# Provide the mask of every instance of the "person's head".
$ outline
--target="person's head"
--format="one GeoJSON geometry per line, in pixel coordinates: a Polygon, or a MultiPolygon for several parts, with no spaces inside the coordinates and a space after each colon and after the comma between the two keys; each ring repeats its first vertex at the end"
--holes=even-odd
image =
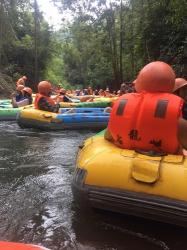
{"type": "Polygon", "coordinates": [[[94,95],[99,95],[99,93],[98,89],[95,89],[94,91],[94,95]]]}
{"type": "Polygon", "coordinates": [[[21,92],[22,93],[23,88],[24,90],[24,85],[20,85],[22,84],[18,85],[17,84],[16,91],[20,93],[21,92]]]}
{"type": "Polygon", "coordinates": [[[105,93],[106,96],[110,96],[110,92],[108,88],[106,88],[105,93]]]}
{"type": "Polygon", "coordinates": [[[84,89],[83,91],[84,95],[88,95],[88,89],[84,89]]]}
{"type": "Polygon", "coordinates": [[[76,89],[75,92],[76,95],[79,96],[81,91],[80,89],[76,89]]]}
{"type": "Polygon", "coordinates": [[[91,95],[93,94],[93,90],[91,86],[89,86],[88,89],[88,94],[91,95]]]}
{"type": "Polygon", "coordinates": [[[50,96],[52,91],[52,87],[50,82],[46,81],[41,81],[38,85],[38,92],[43,95],[48,96],[50,96]]]}
{"type": "Polygon", "coordinates": [[[124,83],[122,83],[120,89],[120,95],[122,95],[126,93],[127,93],[127,85],[124,83]]]}
{"type": "Polygon", "coordinates": [[[27,77],[26,76],[22,76],[22,78],[25,82],[27,79],[27,77]]]}
{"type": "Polygon", "coordinates": [[[176,78],[175,81],[175,85],[173,91],[173,93],[179,96],[185,100],[186,102],[187,100],[187,80],[186,80],[183,78],[176,78]]]}
{"type": "Polygon", "coordinates": [[[32,89],[28,87],[24,87],[23,90],[23,92],[24,96],[28,97],[32,96],[32,89]]]}
{"type": "Polygon", "coordinates": [[[105,96],[105,91],[102,89],[99,90],[99,95],[101,96],[105,96]]]}
{"type": "Polygon", "coordinates": [[[172,92],[175,82],[175,74],[171,66],[164,62],[159,61],[155,61],[150,63],[143,67],[143,68],[139,73],[136,80],[135,87],[136,91],[139,92],[143,91],[154,92],[172,92]]]}
{"type": "Polygon", "coordinates": [[[66,90],[63,88],[61,88],[59,92],[59,94],[64,95],[66,94],[66,90]]]}

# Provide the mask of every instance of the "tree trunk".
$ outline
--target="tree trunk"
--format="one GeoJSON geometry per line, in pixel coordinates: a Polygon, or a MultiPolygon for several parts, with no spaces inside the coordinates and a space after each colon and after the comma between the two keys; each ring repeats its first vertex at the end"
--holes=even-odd
{"type": "Polygon", "coordinates": [[[2,0],[0,0],[0,71],[2,68],[2,55],[3,43],[2,39],[3,41],[3,34],[2,36],[3,30],[3,5],[2,0]]]}
{"type": "Polygon", "coordinates": [[[123,3],[122,1],[124,0],[121,0],[120,7],[120,81],[122,84],[123,80],[123,3]]]}
{"type": "Polygon", "coordinates": [[[119,89],[120,85],[120,76],[119,65],[117,51],[116,39],[115,22],[115,18],[114,13],[111,6],[111,8],[109,14],[107,17],[107,28],[109,37],[111,52],[111,58],[113,67],[114,83],[114,89],[119,89]]]}
{"type": "Polygon", "coordinates": [[[131,80],[134,80],[135,76],[136,69],[135,66],[135,54],[134,49],[135,41],[134,26],[134,4],[132,0],[132,7],[131,14],[129,16],[129,21],[131,34],[130,43],[130,49],[131,71],[131,80]]]}
{"type": "Polygon", "coordinates": [[[35,12],[34,18],[35,22],[34,31],[34,78],[35,84],[38,83],[38,5],[36,0],[34,0],[34,14],[35,12]]]}

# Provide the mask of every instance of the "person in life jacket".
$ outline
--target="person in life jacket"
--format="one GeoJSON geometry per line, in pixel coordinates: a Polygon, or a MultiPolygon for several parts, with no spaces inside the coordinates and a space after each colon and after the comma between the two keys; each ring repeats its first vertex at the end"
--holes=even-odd
{"type": "Polygon", "coordinates": [[[21,107],[32,104],[32,89],[28,87],[24,87],[23,85],[18,85],[17,88],[21,90],[22,95],[19,99],[17,98],[16,100],[16,95],[12,95],[12,106],[15,108],[21,107]]]}
{"type": "Polygon", "coordinates": [[[173,90],[173,94],[174,94],[184,99],[184,102],[182,110],[182,115],[185,120],[187,120],[187,80],[183,78],[176,78],[175,81],[175,85],[173,90]]]}
{"type": "Polygon", "coordinates": [[[16,92],[12,93],[11,98],[15,97],[16,102],[18,102],[24,99],[24,95],[23,92],[24,86],[22,85],[18,85],[16,88],[16,92]]]}
{"type": "Polygon", "coordinates": [[[24,99],[27,99],[28,103],[28,105],[31,105],[33,101],[32,94],[32,89],[28,87],[25,87],[23,90],[24,99]]]}
{"type": "Polygon", "coordinates": [[[25,86],[25,85],[27,78],[26,76],[23,76],[17,80],[16,85],[16,86],[21,85],[25,86]]]}
{"type": "Polygon", "coordinates": [[[38,93],[36,95],[34,103],[34,107],[37,109],[51,112],[58,113],[60,106],[58,103],[59,102],[55,103],[55,101],[50,97],[52,92],[52,87],[50,82],[46,81],[41,81],[38,85],[38,93]]]}
{"type": "Polygon", "coordinates": [[[187,122],[182,117],[182,113],[183,99],[172,94],[175,82],[175,74],[172,68],[164,62],[157,61],[148,64],[142,69],[138,75],[135,85],[137,93],[130,93],[122,95],[114,104],[110,117],[108,126],[105,135],[105,139],[109,140],[118,146],[125,149],[139,150],[147,152],[151,152],[177,154],[181,153],[181,146],[187,150],[187,122]]]}
{"type": "Polygon", "coordinates": [[[56,96],[55,100],[58,102],[72,102],[72,101],[68,96],[67,94],[66,96],[66,90],[62,88],[59,90],[59,94],[56,96]]]}

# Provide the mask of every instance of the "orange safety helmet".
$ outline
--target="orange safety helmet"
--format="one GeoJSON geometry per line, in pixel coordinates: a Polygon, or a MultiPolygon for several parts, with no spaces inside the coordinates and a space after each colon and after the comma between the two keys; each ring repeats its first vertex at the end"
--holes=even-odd
{"type": "Polygon", "coordinates": [[[187,85],[187,80],[183,78],[176,78],[175,81],[175,85],[173,91],[174,92],[179,89],[186,85],[187,85]]]}
{"type": "Polygon", "coordinates": [[[25,88],[24,85],[20,85],[22,84],[18,85],[17,85],[16,89],[17,91],[21,91],[25,88]]]}
{"type": "Polygon", "coordinates": [[[139,73],[137,79],[136,78],[135,88],[137,92],[145,91],[152,92],[172,92],[174,87],[175,81],[175,74],[171,66],[164,62],[159,61],[155,61],[150,63],[143,67],[143,68],[139,73]]]}
{"type": "Polygon", "coordinates": [[[50,93],[52,89],[51,83],[47,81],[41,81],[38,85],[38,92],[41,94],[48,96],[49,92],[50,93]]]}
{"type": "Polygon", "coordinates": [[[32,95],[32,89],[28,87],[24,87],[23,90],[24,91],[29,94],[32,95]]]}

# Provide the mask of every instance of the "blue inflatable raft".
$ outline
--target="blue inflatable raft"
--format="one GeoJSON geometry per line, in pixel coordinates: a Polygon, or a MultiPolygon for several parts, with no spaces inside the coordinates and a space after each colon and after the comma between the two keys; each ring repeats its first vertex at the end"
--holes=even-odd
{"type": "Polygon", "coordinates": [[[25,128],[38,128],[44,130],[52,130],[75,129],[101,129],[106,128],[108,123],[109,117],[109,113],[104,112],[104,109],[100,108],[81,108],[75,109],[77,108],[70,109],[66,108],[64,109],[60,109],[60,113],[56,113],[48,112],[31,108],[25,108],[18,114],[17,121],[20,127],[25,128]]]}

